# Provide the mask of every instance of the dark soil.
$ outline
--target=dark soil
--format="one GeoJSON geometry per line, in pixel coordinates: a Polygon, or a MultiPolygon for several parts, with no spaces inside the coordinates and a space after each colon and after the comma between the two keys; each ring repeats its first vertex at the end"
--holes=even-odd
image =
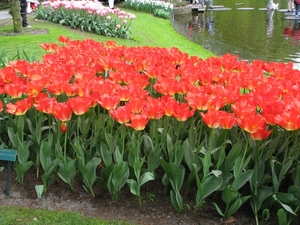
{"type": "MultiPolygon", "coordinates": [[[[169,194],[163,195],[164,188],[159,180],[148,183],[148,191],[143,190],[142,194],[143,198],[143,203],[141,208],[135,196],[131,194],[126,186],[122,191],[119,201],[113,202],[108,191],[103,189],[100,185],[96,184],[93,188],[96,196],[93,197],[83,189],[81,181],[77,179],[74,182],[74,191],[71,191],[69,187],[62,181],[56,181],[41,198],[38,198],[35,189],[35,185],[43,184],[41,180],[36,178],[36,171],[32,169],[25,174],[25,179],[23,185],[18,184],[14,181],[16,176],[13,170],[11,176],[10,195],[6,196],[4,193],[6,185],[7,170],[0,172],[0,205],[6,205],[25,206],[33,208],[42,208],[50,210],[58,210],[77,211],[82,213],[88,217],[96,217],[105,219],[122,220],[133,222],[137,224],[154,224],[173,225],[177,224],[192,225],[217,225],[221,224],[250,225],[255,224],[252,216],[250,205],[244,204],[239,212],[234,215],[227,223],[223,222],[218,214],[211,204],[213,201],[218,202],[219,196],[215,196],[207,201],[196,213],[191,212],[195,203],[195,190],[192,190],[190,194],[182,193],[184,199],[184,203],[192,207],[190,212],[186,206],[182,214],[177,213],[171,204],[169,194]]],[[[267,224],[273,225],[278,224],[276,216],[273,216],[267,224]]],[[[299,224],[299,219],[293,224],[299,224]]]]}
{"type": "Polygon", "coordinates": [[[11,36],[28,35],[33,35],[48,34],[49,32],[49,30],[47,29],[34,28],[30,27],[25,27],[24,29],[23,27],[23,32],[21,33],[17,33],[13,31],[15,30],[12,30],[0,31],[0,36],[11,36]]]}
{"type": "MultiPolygon", "coordinates": [[[[0,36],[11,36],[28,35],[36,35],[45,34],[49,34],[49,30],[47,29],[40,28],[26,27],[23,28],[23,32],[19,33],[15,32],[14,31],[12,26],[11,28],[6,30],[1,30],[0,32],[0,36]]],[[[0,20],[0,27],[6,25],[10,24],[12,25],[12,19],[2,19],[4,20],[0,20]]]]}

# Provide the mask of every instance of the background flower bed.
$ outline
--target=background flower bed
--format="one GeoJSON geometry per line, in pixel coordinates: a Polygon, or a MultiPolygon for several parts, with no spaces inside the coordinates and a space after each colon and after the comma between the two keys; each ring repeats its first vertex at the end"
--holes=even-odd
{"type": "Polygon", "coordinates": [[[143,1],[139,0],[125,0],[123,4],[124,9],[125,8],[132,9],[143,12],[149,13],[153,13],[155,16],[160,17],[165,19],[169,19],[171,10],[173,9],[173,4],[169,2],[162,1],[144,0],[143,1]]]}
{"type": "Polygon", "coordinates": [[[283,221],[286,216],[292,221],[298,210],[299,172],[298,160],[299,156],[298,133],[298,95],[297,91],[299,71],[293,69],[291,64],[269,63],[258,61],[248,63],[230,55],[204,60],[181,53],[176,48],[166,49],[144,47],[128,48],[109,42],[105,45],[91,40],[79,41],[71,41],[67,38],[60,36],[61,48],[56,44],[43,44],[42,46],[48,53],[43,58],[43,62],[12,61],[0,71],[2,82],[4,106],[1,135],[3,147],[18,149],[18,161],[15,166],[18,181],[24,184],[24,177],[29,168],[35,166],[38,176],[42,177],[45,193],[58,178],[67,183],[72,190],[75,177],[82,179],[85,189],[93,195],[95,183],[107,188],[114,200],[119,200],[122,189],[126,184],[142,205],[141,187],[147,188],[148,183],[155,179],[160,179],[165,188],[165,194],[170,194],[171,202],[177,211],[181,212],[184,207],[197,211],[213,193],[221,193],[224,206],[214,205],[218,213],[226,219],[237,211],[246,202],[250,201],[256,220],[263,211],[263,219],[267,220],[270,208],[278,208],[278,217],[283,221]],[[194,205],[183,203],[182,190],[189,192],[191,185],[196,185],[197,189],[194,205]],[[157,173],[158,169],[164,173],[157,173]]]}
{"type": "Polygon", "coordinates": [[[54,23],[58,23],[72,28],[79,29],[83,31],[95,33],[101,35],[120,38],[130,38],[130,22],[136,17],[133,14],[124,12],[119,9],[111,9],[108,7],[103,6],[101,2],[97,1],[44,1],[38,8],[35,13],[35,18],[50,21],[54,23]]]}

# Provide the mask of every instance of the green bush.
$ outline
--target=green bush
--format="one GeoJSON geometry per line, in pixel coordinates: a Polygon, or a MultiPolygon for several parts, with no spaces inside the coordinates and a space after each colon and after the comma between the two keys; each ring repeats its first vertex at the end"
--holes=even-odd
{"type": "Polygon", "coordinates": [[[11,8],[10,7],[7,1],[3,1],[1,2],[0,3],[0,10],[7,9],[11,8]]]}

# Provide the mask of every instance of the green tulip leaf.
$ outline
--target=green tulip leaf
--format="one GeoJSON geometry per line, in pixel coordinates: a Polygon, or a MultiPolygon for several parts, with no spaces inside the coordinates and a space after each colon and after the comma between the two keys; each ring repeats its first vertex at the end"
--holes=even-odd
{"type": "Polygon", "coordinates": [[[278,224],[281,225],[287,225],[288,223],[286,214],[283,209],[279,209],[277,213],[278,219],[278,224]]]}
{"type": "Polygon", "coordinates": [[[216,203],[212,203],[214,207],[220,216],[224,217],[224,213],[222,211],[216,203]]]}
{"type": "Polygon", "coordinates": [[[155,180],[155,177],[153,173],[149,172],[145,172],[140,178],[140,180],[139,185],[141,186],[149,181],[154,180],[155,180]]]}
{"type": "Polygon", "coordinates": [[[222,195],[222,200],[227,206],[229,205],[240,196],[240,193],[237,191],[232,189],[228,186],[223,190],[222,195]]]}
{"type": "Polygon", "coordinates": [[[231,189],[236,190],[238,190],[245,185],[245,183],[249,181],[251,178],[253,174],[253,170],[248,170],[246,171],[241,173],[238,178],[234,179],[231,186],[231,189]]]}

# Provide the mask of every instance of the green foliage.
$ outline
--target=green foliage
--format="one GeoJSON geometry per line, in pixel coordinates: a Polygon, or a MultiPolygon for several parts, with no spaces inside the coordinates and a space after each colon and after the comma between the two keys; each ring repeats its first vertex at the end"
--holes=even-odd
{"type": "Polygon", "coordinates": [[[44,185],[36,185],[35,188],[35,190],[37,194],[38,198],[41,198],[43,193],[44,193],[44,185]]]}
{"type": "MultiPolygon", "coordinates": [[[[81,173],[84,184],[84,188],[88,191],[95,197],[94,192],[92,187],[96,180],[97,179],[96,170],[99,165],[101,161],[101,159],[97,157],[94,157],[89,160],[87,158],[84,152],[84,150],[79,139],[76,139],[74,144],[72,145],[75,152],[76,152],[77,158],[77,166],[80,173],[81,173]]],[[[72,184],[72,182],[71,182],[74,178],[76,171],[72,166],[74,162],[70,159],[69,160],[69,161],[65,163],[64,167],[68,167],[68,169],[71,173],[72,175],[68,182],[66,183],[72,184]]]]}
{"type": "Polygon", "coordinates": [[[0,2],[0,10],[7,9],[11,8],[10,7],[9,4],[7,0],[4,0],[0,2]]]}
{"type": "Polygon", "coordinates": [[[226,207],[224,212],[222,212],[222,211],[216,203],[213,203],[213,204],[217,211],[225,220],[236,212],[251,196],[241,196],[241,194],[237,191],[232,189],[228,186],[223,190],[222,195],[222,201],[225,203],[226,207]]]}
{"type": "Polygon", "coordinates": [[[61,160],[55,157],[55,156],[52,150],[52,143],[44,140],[41,144],[40,155],[40,159],[41,165],[44,171],[44,174],[42,175],[42,179],[44,186],[44,191],[47,191],[48,187],[53,184],[53,183],[55,179],[55,175],[54,171],[56,171],[57,167],[61,160]]]}
{"type": "Polygon", "coordinates": [[[110,172],[110,174],[107,182],[107,186],[109,191],[111,195],[113,200],[116,201],[119,199],[120,191],[126,183],[129,177],[130,173],[128,165],[126,162],[120,162],[117,164],[112,164],[113,166],[110,172]]]}

